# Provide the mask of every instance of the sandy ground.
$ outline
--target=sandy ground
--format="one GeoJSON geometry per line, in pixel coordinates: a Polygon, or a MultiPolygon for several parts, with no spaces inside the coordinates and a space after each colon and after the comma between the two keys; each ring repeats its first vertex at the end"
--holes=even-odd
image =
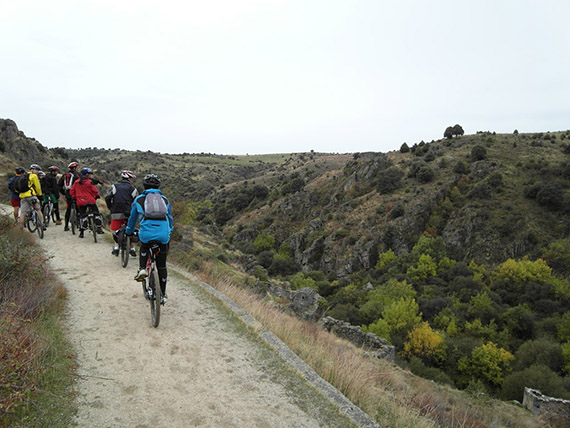
{"type": "Polygon", "coordinates": [[[69,291],[66,318],[69,339],[74,347],[79,368],[76,384],[78,411],[75,420],[78,427],[155,427],[264,427],[347,427],[352,425],[331,402],[318,393],[256,335],[246,328],[217,300],[187,278],[171,273],[167,291],[169,300],[163,308],[160,327],[151,327],[149,306],[142,293],[141,285],[133,280],[137,264],[131,259],[126,269],[120,266],[120,258],[112,256],[108,232],[95,244],[89,231],[83,240],[63,230],[63,226],[50,225],[40,243],[49,255],[51,265],[69,291]]]}

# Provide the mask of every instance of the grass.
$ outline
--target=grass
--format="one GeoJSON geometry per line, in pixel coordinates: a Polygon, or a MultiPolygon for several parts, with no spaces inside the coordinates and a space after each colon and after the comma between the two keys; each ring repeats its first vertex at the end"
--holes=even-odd
{"type": "Polygon", "coordinates": [[[66,293],[63,287],[46,267],[47,263],[43,253],[35,244],[34,236],[14,229],[9,216],[0,216],[0,403],[0,426],[39,428],[49,426],[60,427],[68,425],[75,410],[70,399],[74,361],[69,343],[65,340],[61,320],[66,293]]]}
{"type": "Polygon", "coordinates": [[[200,269],[195,275],[228,296],[252,315],[267,329],[274,333],[323,378],[333,385],[382,426],[399,427],[450,427],[490,428],[514,426],[522,428],[549,427],[547,423],[519,406],[482,396],[471,395],[418,377],[386,361],[365,357],[362,350],[326,331],[317,324],[302,321],[277,309],[272,301],[263,299],[242,286],[243,278],[238,280],[226,269],[220,269],[218,262],[204,261],[199,264],[200,269]]]}

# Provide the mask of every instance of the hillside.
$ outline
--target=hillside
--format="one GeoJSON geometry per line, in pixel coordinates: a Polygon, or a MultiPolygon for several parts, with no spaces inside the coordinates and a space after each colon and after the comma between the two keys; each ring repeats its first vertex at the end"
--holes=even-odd
{"type": "Polygon", "coordinates": [[[176,217],[174,258],[196,269],[209,259],[229,270],[250,274],[244,282],[266,291],[270,282],[294,291],[307,286],[317,291],[326,314],[349,322],[388,339],[396,347],[398,363],[427,378],[458,387],[521,401],[523,386],[534,387],[549,395],[570,398],[570,285],[565,277],[570,271],[569,219],[570,211],[570,131],[523,134],[483,132],[412,145],[390,153],[359,153],[339,155],[319,153],[230,157],[203,153],[175,155],[91,148],[82,150],[48,149],[22,135],[3,141],[0,168],[5,170],[25,160],[40,160],[22,155],[37,147],[36,157],[47,156],[47,163],[76,159],[110,182],[123,167],[131,169],[140,177],[151,170],[163,178],[165,193],[172,199],[176,217]],[[13,153],[16,142],[30,148],[13,153]]]}

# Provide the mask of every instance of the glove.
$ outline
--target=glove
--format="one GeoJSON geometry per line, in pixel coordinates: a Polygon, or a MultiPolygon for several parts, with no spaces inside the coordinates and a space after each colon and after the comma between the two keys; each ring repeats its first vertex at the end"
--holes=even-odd
{"type": "Polygon", "coordinates": [[[100,197],[99,195],[97,196],[95,196],[95,198],[96,200],[101,198],[100,197]]]}

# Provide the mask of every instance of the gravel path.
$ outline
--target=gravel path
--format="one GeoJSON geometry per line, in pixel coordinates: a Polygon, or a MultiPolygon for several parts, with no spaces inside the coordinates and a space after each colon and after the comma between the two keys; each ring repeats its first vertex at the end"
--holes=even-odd
{"type": "Polygon", "coordinates": [[[139,284],[133,280],[136,264],[132,258],[126,270],[120,266],[120,259],[111,255],[111,245],[107,238],[94,243],[89,232],[83,240],[63,230],[63,226],[51,225],[42,240],[38,240],[50,256],[50,264],[63,282],[68,292],[66,318],[69,338],[76,352],[78,375],[76,385],[78,412],[74,422],[80,427],[106,428],[115,427],[155,428],[198,427],[349,427],[353,424],[338,412],[339,407],[319,393],[271,348],[215,298],[190,278],[171,272],[168,285],[169,300],[163,309],[160,326],[156,329],[150,326],[150,311],[139,284]]]}

